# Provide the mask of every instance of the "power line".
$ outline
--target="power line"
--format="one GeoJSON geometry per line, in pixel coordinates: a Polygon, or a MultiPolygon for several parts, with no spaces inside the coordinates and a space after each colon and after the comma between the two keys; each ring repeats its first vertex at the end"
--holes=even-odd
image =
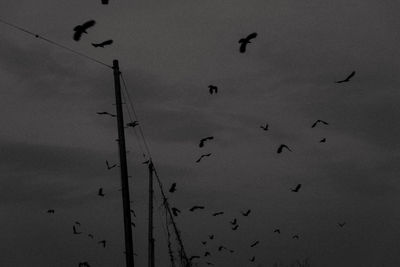
{"type": "Polygon", "coordinates": [[[60,48],[68,51],[97,63],[103,65],[112,69],[113,68],[112,66],[98,60],[85,54],[75,50],[51,40],[38,34],[30,31],[26,29],[6,21],[0,18],[0,23],[2,23],[13,28],[30,35],[36,37],[34,38],[40,39],[44,41],[60,48]]]}

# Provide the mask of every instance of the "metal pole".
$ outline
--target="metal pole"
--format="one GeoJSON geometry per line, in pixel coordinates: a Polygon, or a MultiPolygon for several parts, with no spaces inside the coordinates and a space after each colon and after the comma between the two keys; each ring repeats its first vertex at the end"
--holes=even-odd
{"type": "Polygon", "coordinates": [[[128,173],[127,168],[126,149],[125,145],[124,124],[122,106],[121,96],[120,75],[118,60],[113,60],[114,80],[115,89],[116,105],[117,118],[119,151],[120,165],[121,178],[122,192],[123,208],[124,222],[125,244],[126,260],[126,267],[134,267],[133,248],[132,230],[131,225],[130,203],[129,192],[128,173]]]}
{"type": "Polygon", "coordinates": [[[148,267],[153,267],[155,266],[154,249],[153,226],[153,191],[154,193],[153,186],[153,164],[151,160],[150,161],[148,166],[149,172],[149,215],[148,236],[148,267]]]}

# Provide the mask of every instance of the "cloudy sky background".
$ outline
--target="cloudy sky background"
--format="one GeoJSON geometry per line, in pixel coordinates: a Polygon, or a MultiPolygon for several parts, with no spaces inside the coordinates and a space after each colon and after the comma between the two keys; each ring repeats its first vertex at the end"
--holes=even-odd
{"type": "MultiPolygon", "coordinates": [[[[177,219],[188,255],[202,255],[205,249],[200,242],[213,232],[217,238],[206,248],[213,254],[208,260],[218,266],[271,266],[275,262],[287,263],[309,257],[314,266],[399,266],[400,219],[398,178],[400,149],[398,139],[400,135],[398,79],[400,35],[399,3],[391,0],[251,1],[226,0],[210,1],[110,1],[109,6],[101,6],[100,0],[82,1],[50,1],[2,0],[0,4],[0,18],[16,24],[110,64],[118,58],[160,175],[166,188],[177,181],[177,192],[169,196],[171,203],[183,211],[177,219]],[[73,27],[93,18],[98,22],[80,42],[72,41],[73,27]],[[260,34],[244,54],[239,54],[237,41],[251,32],[260,34]],[[115,44],[104,49],[95,49],[89,43],[112,38],[115,44]],[[346,77],[353,69],[358,72],[350,83],[338,85],[333,82],[346,77]],[[292,153],[275,154],[280,143],[285,143],[293,149],[292,153]],[[198,149],[199,139],[213,134],[216,139],[198,149]],[[310,129],[311,124],[317,119],[327,120],[331,125],[310,129]],[[214,154],[199,164],[194,163],[198,156],[206,151],[214,154]],[[211,96],[206,88],[210,84],[219,85],[219,94],[211,96]],[[191,213],[187,209],[196,204],[205,205],[207,210],[191,213]],[[229,220],[238,217],[239,229],[235,233],[230,229],[229,220]],[[220,244],[236,250],[234,254],[216,252],[220,244]],[[304,187],[296,195],[289,190],[300,182],[304,187]],[[239,212],[252,208],[250,216],[244,219],[239,212]],[[264,133],[258,126],[270,123],[270,130],[264,133]],[[211,212],[226,211],[222,217],[211,217],[211,212]],[[258,238],[260,244],[253,249],[248,246],[258,238]],[[343,220],[348,223],[341,229],[336,225],[343,220]],[[281,228],[282,235],[273,234],[275,228],[281,228]],[[300,234],[300,240],[292,240],[292,234],[300,234]],[[324,137],[328,140],[324,145],[317,142],[324,137]],[[256,256],[256,263],[252,264],[247,260],[256,256]]],[[[88,261],[93,266],[124,266],[121,200],[118,169],[107,171],[104,161],[117,162],[116,123],[112,118],[95,115],[99,111],[115,112],[112,70],[0,24],[1,129],[0,134],[0,188],[1,266],[77,266],[79,261],[88,261]],[[96,240],[72,235],[72,226],[75,220],[81,221],[83,233],[94,233],[96,240]],[[109,239],[109,248],[103,249],[95,241],[109,239]],[[96,197],[98,187],[104,187],[106,198],[96,197]],[[53,216],[45,213],[50,207],[57,211],[53,216]]],[[[133,175],[131,190],[137,215],[134,242],[137,266],[145,266],[147,257],[147,176],[141,152],[132,132],[127,132],[129,173],[133,175]]],[[[156,209],[156,266],[167,266],[167,250],[160,209],[156,209]]],[[[200,260],[198,266],[204,266],[204,260],[200,260]]]]}

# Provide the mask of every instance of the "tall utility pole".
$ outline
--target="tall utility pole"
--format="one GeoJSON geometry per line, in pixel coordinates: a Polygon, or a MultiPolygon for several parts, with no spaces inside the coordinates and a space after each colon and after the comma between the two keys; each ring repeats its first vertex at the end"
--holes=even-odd
{"type": "Polygon", "coordinates": [[[127,166],[126,151],[125,142],[124,125],[122,105],[121,97],[120,74],[118,60],[113,60],[114,80],[117,116],[118,134],[119,153],[121,178],[122,192],[123,208],[124,222],[125,244],[126,267],[134,267],[133,245],[131,222],[130,203],[129,190],[128,175],[127,166]]]}
{"type": "Polygon", "coordinates": [[[149,215],[148,236],[148,267],[154,267],[155,265],[154,248],[153,227],[153,164],[150,158],[150,161],[148,165],[149,177],[149,215]]]}

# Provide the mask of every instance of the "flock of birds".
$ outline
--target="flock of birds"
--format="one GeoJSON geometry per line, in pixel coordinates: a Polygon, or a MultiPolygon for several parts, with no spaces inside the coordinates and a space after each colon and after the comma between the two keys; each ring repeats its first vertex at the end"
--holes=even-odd
{"type": "MultiPolygon", "coordinates": [[[[73,28],[73,40],[80,41],[84,34],[88,34],[88,30],[96,24],[95,20],[89,20],[73,28]]],[[[244,53],[247,51],[248,47],[257,36],[258,34],[254,32],[239,40],[239,52],[244,53]]],[[[98,43],[91,43],[94,48],[104,48],[114,43],[113,42],[112,38],[98,43]]],[[[77,220],[72,227],[72,235],[81,235],[85,234],[78,228],[82,225],[77,220]]],[[[214,141],[214,136],[208,136],[201,139],[198,146],[202,149],[209,142],[214,141]]],[[[275,153],[281,154],[285,150],[289,152],[294,151],[287,144],[280,144],[275,153]]],[[[235,231],[239,228],[238,219],[234,217],[229,223],[231,230],[235,231]]],[[[354,70],[343,80],[336,81],[337,84],[348,82],[355,76],[356,72],[354,70]]],[[[317,119],[311,126],[312,129],[320,125],[329,125],[329,123],[323,120],[317,119]]],[[[209,94],[213,95],[218,93],[218,86],[214,85],[209,85],[208,88],[209,94]]],[[[226,251],[233,254],[235,251],[223,245],[218,245],[218,252],[226,251]]],[[[208,239],[200,242],[205,246],[214,240],[215,236],[214,234],[208,234],[208,239]]],[[[194,212],[198,210],[204,210],[206,207],[199,205],[195,205],[189,209],[190,212],[194,212]]],[[[200,163],[204,158],[210,157],[213,153],[204,153],[196,161],[196,163],[200,163]]],[[[182,211],[176,207],[172,207],[171,209],[173,216],[178,216],[182,211]]],[[[96,113],[99,115],[103,115],[115,118],[117,115],[104,111],[96,113]]],[[[119,166],[117,164],[111,164],[106,160],[106,166],[108,171],[119,166]]],[[[300,191],[302,184],[297,184],[295,187],[290,189],[291,192],[296,193],[300,191]]],[[[126,124],[126,127],[131,127],[133,128],[139,125],[139,121],[134,121],[126,124]]],[[[108,241],[103,239],[96,242],[105,249],[108,241]]],[[[169,189],[169,193],[174,193],[177,189],[177,184],[173,183],[169,189]]],[[[244,217],[248,217],[251,212],[251,208],[245,211],[241,211],[241,215],[244,217]]],[[[269,123],[259,126],[264,131],[270,131],[269,123]]],[[[79,267],[90,267],[89,262],[85,261],[83,262],[79,262],[79,267]]],[[[105,196],[103,188],[99,188],[97,194],[100,198],[105,196]]],[[[225,211],[218,211],[211,214],[214,217],[223,215],[225,211]]],[[[260,244],[260,240],[257,240],[248,245],[253,248],[260,244]]],[[[212,255],[210,251],[206,250],[202,257],[207,258],[212,255]]],[[[202,258],[198,254],[190,257],[190,261],[202,258]]],[[[55,209],[48,209],[47,214],[55,214],[55,209]]],[[[299,234],[292,234],[292,239],[298,239],[300,238],[299,234]]],[[[277,228],[272,231],[277,234],[281,234],[281,230],[277,228]]],[[[86,233],[88,238],[94,239],[94,235],[91,233],[86,233]]],[[[341,228],[345,226],[346,222],[341,222],[337,224],[341,228]]],[[[251,262],[255,262],[255,256],[251,256],[248,260],[251,262]]],[[[108,0],[101,0],[101,4],[108,5],[108,0]]],[[[206,261],[206,265],[215,265],[211,261],[206,261]]],[[[318,142],[323,143],[327,142],[325,137],[318,142]]],[[[151,161],[147,160],[143,164],[147,164],[151,161]]],[[[135,218],[135,211],[131,210],[135,218]]],[[[135,225],[132,221],[132,226],[135,227],[135,225]]]]}

